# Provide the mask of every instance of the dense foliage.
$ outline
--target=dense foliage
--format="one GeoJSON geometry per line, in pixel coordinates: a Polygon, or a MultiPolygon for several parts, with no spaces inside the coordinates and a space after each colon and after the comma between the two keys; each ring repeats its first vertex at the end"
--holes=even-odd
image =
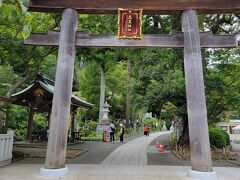
{"type": "Polygon", "coordinates": [[[159,120],[156,118],[145,118],[144,121],[144,125],[148,125],[149,126],[151,131],[160,131],[165,123],[164,121],[159,120]]]}

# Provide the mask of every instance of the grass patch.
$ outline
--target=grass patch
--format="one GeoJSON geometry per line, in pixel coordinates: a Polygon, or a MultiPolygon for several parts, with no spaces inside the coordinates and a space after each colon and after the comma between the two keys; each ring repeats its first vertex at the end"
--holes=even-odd
{"type": "Polygon", "coordinates": [[[87,137],[81,137],[81,140],[86,141],[102,141],[102,136],[91,136],[87,137]]]}
{"type": "Polygon", "coordinates": [[[13,159],[21,159],[25,157],[25,154],[19,151],[14,150],[12,151],[13,159]]]}

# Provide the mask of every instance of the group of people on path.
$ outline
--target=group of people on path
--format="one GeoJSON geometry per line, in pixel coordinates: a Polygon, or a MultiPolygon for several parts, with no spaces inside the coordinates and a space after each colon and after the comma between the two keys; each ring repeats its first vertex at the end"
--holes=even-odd
{"type": "MultiPolygon", "coordinates": [[[[115,140],[115,132],[116,128],[114,124],[112,123],[111,123],[108,128],[108,132],[110,135],[110,142],[116,141],[115,140]]],[[[119,127],[120,125],[120,135],[119,133],[120,142],[124,143],[123,142],[123,137],[125,133],[125,129],[122,123],[120,123],[119,127]]]]}
{"type": "MultiPolygon", "coordinates": [[[[115,133],[116,127],[112,122],[108,127],[107,131],[110,135],[110,142],[114,142],[115,140],[115,133]]],[[[125,129],[122,123],[119,124],[120,128],[120,135],[119,133],[120,142],[123,143],[123,138],[125,133],[125,129]]],[[[145,136],[149,136],[149,129],[150,129],[149,125],[145,125],[143,129],[144,133],[145,136]]]]}

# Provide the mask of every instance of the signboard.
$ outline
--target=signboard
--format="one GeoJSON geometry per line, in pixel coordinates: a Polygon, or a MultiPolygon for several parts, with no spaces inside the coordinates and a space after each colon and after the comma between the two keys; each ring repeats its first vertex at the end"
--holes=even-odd
{"type": "Polygon", "coordinates": [[[118,9],[118,38],[123,39],[141,39],[141,35],[142,17],[142,9],[118,9]]]}

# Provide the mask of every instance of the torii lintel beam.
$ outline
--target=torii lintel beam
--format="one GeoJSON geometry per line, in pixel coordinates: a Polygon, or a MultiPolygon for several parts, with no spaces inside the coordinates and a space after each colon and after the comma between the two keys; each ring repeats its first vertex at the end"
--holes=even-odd
{"type": "MultiPolygon", "coordinates": [[[[80,48],[89,47],[119,47],[142,48],[184,48],[184,38],[182,32],[172,33],[169,35],[144,35],[141,40],[127,40],[119,39],[115,36],[111,35],[90,35],[85,32],[78,32],[76,36],[76,46],[80,48]]],[[[214,35],[210,32],[204,32],[200,33],[201,45],[202,48],[229,48],[237,46],[237,40],[236,35],[214,35]]],[[[54,46],[58,46],[59,42],[60,32],[56,31],[50,31],[46,34],[32,34],[23,42],[26,44],[31,45],[54,46]]]]}
{"type": "Polygon", "coordinates": [[[116,14],[118,8],[136,8],[134,9],[142,8],[144,14],[163,14],[167,15],[180,14],[186,10],[192,9],[196,10],[200,14],[209,14],[232,13],[240,13],[240,1],[238,0],[177,0],[70,0],[30,0],[30,4],[29,9],[30,11],[51,12],[62,12],[66,8],[72,8],[77,10],[81,13],[85,14],[116,14]]]}

